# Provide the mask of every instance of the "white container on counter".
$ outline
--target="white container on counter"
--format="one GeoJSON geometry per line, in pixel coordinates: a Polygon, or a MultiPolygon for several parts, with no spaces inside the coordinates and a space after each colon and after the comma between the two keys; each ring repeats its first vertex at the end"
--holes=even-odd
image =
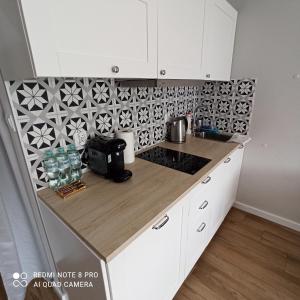
{"type": "Polygon", "coordinates": [[[135,161],[134,144],[134,135],[133,131],[128,130],[126,131],[120,131],[116,133],[116,137],[122,139],[126,142],[126,147],[124,151],[124,163],[127,164],[133,163],[135,161]]]}

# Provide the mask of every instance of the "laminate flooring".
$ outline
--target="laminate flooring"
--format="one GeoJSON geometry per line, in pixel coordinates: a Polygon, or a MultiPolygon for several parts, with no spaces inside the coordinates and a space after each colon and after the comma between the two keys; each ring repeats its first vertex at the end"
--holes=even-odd
{"type": "Polygon", "coordinates": [[[173,300],[188,300],[247,299],[251,300],[268,299],[289,300],[300,300],[300,233],[237,209],[232,208],[214,237],[173,300]]]}

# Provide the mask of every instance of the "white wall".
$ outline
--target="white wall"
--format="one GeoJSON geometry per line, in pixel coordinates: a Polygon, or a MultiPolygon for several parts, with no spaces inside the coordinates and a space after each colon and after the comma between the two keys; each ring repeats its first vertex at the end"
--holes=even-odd
{"type": "Polygon", "coordinates": [[[296,74],[300,74],[300,0],[231,0],[232,5],[239,9],[232,77],[236,78],[247,77],[258,77],[258,82],[255,105],[250,132],[253,140],[246,150],[240,182],[238,201],[295,222],[294,226],[300,225],[300,80],[292,77],[296,74]]]}

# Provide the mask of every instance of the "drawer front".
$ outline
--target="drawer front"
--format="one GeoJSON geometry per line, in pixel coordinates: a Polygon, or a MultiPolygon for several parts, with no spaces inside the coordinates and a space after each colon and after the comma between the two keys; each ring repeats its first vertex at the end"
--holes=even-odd
{"type": "Polygon", "coordinates": [[[220,168],[222,168],[221,164],[200,183],[195,187],[190,196],[190,203],[189,218],[193,221],[200,218],[206,218],[207,215],[209,215],[211,210],[216,208],[215,193],[218,187],[220,168]]]}
{"type": "Polygon", "coordinates": [[[211,201],[212,199],[211,194],[211,190],[209,189],[204,189],[203,190],[202,185],[193,195],[191,198],[190,204],[189,219],[193,221],[192,222],[200,218],[205,218],[207,214],[209,214],[210,208],[211,210],[211,201]]]}
{"type": "Polygon", "coordinates": [[[209,221],[209,215],[204,216],[206,217],[195,219],[194,222],[190,222],[188,229],[188,240],[186,262],[186,276],[190,272],[197,261],[205,249],[209,241],[210,234],[210,227],[211,225],[209,221]]]}

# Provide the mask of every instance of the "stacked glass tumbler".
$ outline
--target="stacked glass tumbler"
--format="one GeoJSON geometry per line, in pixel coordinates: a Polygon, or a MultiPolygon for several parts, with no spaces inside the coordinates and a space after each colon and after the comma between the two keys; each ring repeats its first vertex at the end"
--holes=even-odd
{"type": "Polygon", "coordinates": [[[43,165],[48,177],[49,181],[49,187],[54,190],[57,190],[58,188],[80,179],[82,175],[81,164],[82,166],[80,154],[76,148],[74,144],[69,144],[66,151],[63,146],[56,149],[55,153],[51,150],[47,150],[44,155],[43,165]]]}

